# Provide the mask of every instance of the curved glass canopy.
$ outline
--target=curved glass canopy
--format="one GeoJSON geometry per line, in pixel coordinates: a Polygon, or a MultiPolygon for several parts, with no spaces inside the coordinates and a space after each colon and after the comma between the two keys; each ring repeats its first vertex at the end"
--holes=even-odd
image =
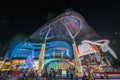
{"type": "Polygon", "coordinates": [[[100,38],[98,34],[88,25],[82,16],[78,13],[74,11],[66,11],[66,12],[58,16],[44,25],[42,26],[29,37],[26,41],[26,42],[22,42],[16,45],[12,52],[11,51],[10,58],[26,58],[32,51],[34,48],[34,52],[35,58],[38,58],[39,56],[42,45],[42,43],[36,43],[33,41],[44,42],[42,41],[46,40],[46,47],[45,54],[45,58],[60,57],[73,58],[72,50],[71,45],[64,41],[61,40],[63,39],[68,41],[74,39],[76,43],[76,45],[78,45],[84,40],[91,40],[98,39],[100,38]],[[59,39],[59,41],[54,41],[55,38],[59,39]],[[50,40],[52,42],[47,42],[50,40]],[[28,40],[30,42],[27,42],[28,40]]]}
{"type": "Polygon", "coordinates": [[[74,11],[66,11],[66,12],[58,16],[44,25],[42,26],[36,31],[28,38],[28,42],[30,39],[30,41],[34,41],[38,40],[39,42],[42,38],[43,40],[45,39],[47,40],[55,38],[70,39],[70,38],[72,39],[74,38],[76,42],[80,42],[85,39],[88,40],[92,39],[92,40],[100,38],[100,37],[86,22],[82,16],[78,13],[74,11]],[[44,36],[48,35],[47,36],[47,37],[44,36]]]}

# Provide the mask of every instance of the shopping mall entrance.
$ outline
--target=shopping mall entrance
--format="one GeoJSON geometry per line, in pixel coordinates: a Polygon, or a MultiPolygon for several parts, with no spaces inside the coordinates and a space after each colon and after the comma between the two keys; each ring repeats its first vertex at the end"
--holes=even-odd
{"type": "Polygon", "coordinates": [[[71,72],[74,72],[75,68],[75,64],[66,60],[55,60],[50,62],[49,62],[44,65],[43,71],[43,75],[46,75],[50,77],[51,76],[67,76],[68,71],[69,69],[69,73],[71,69],[71,72]]]}

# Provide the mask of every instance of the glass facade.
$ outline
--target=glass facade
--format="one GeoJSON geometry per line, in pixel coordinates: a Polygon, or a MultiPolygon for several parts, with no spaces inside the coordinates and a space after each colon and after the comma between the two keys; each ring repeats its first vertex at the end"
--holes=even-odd
{"type": "MultiPolygon", "coordinates": [[[[64,41],[50,41],[52,42],[47,42],[46,45],[45,56],[43,57],[48,58],[50,58],[55,57],[55,58],[59,57],[72,58],[73,58],[72,49],[71,45],[68,43],[64,41]]],[[[39,58],[39,56],[41,48],[41,43],[36,43],[26,42],[22,42],[17,45],[15,47],[12,52],[10,56],[10,58],[25,58],[25,59],[31,54],[33,49],[34,49],[34,58],[39,58]]]]}

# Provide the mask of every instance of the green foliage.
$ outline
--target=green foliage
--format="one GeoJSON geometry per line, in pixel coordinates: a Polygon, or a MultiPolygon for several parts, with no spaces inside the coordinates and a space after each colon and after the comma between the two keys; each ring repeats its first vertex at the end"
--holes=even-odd
{"type": "Polygon", "coordinates": [[[1,48],[0,55],[0,56],[4,56],[4,55],[7,50],[9,46],[9,43],[7,43],[1,48]]]}
{"type": "Polygon", "coordinates": [[[55,13],[51,12],[48,12],[47,16],[48,20],[50,20],[54,18],[56,16],[55,13]]]}
{"type": "Polygon", "coordinates": [[[19,34],[18,34],[15,36],[10,40],[10,45],[15,44],[21,42],[26,40],[24,39],[28,38],[22,33],[21,33],[19,34]]]}
{"type": "Polygon", "coordinates": [[[57,35],[56,38],[61,38],[61,36],[59,35],[57,35]]]}
{"type": "Polygon", "coordinates": [[[115,68],[120,68],[120,64],[119,66],[120,61],[116,59],[113,59],[113,64],[111,65],[115,68]]]}
{"type": "Polygon", "coordinates": [[[45,39],[42,37],[38,37],[40,38],[36,38],[36,40],[43,41],[45,39]]]}
{"type": "Polygon", "coordinates": [[[14,49],[13,48],[16,44],[20,42],[24,42],[27,37],[22,33],[20,34],[18,34],[11,39],[10,41],[5,43],[2,48],[1,51],[0,55],[3,56],[4,56],[6,52],[8,52],[13,51],[10,49],[14,49]]]}
{"type": "Polygon", "coordinates": [[[112,66],[117,68],[120,67],[119,62],[120,64],[120,44],[118,40],[113,40],[111,44],[110,45],[111,47],[115,52],[118,58],[119,59],[116,59],[112,57],[111,56],[110,62],[112,65],[112,66]]]}
{"type": "Polygon", "coordinates": [[[68,41],[71,45],[72,43],[73,42],[71,38],[66,38],[67,42],[68,41]]]}

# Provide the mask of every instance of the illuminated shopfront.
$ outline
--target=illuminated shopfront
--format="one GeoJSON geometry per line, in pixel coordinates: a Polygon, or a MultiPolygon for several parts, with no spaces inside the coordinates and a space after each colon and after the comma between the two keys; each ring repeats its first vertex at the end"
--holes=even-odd
{"type": "Polygon", "coordinates": [[[91,68],[89,67],[93,68],[98,65],[98,63],[102,62],[100,60],[98,47],[95,45],[87,43],[82,43],[84,44],[80,44],[78,47],[78,50],[81,62],[83,70],[87,71],[87,68],[91,68]]]}
{"type": "MultiPolygon", "coordinates": [[[[20,43],[17,45],[16,46],[13,50],[10,56],[11,60],[12,58],[12,63],[13,69],[16,69],[16,66],[19,65],[21,67],[23,63],[24,63],[26,59],[32,52],[33,49],[34,55],[34,67],[33,67],[36,71],[38,68],[38,60],[39,52],[41,48],[41,44],[37,43],[23,42],[21,43],[20,43]]],[[[73,58],[72,49],[72,48],[68,42],[62,41],[50,41],[52,42],[48,42],[47,45],[44,58],[45,58],[44,64],[46,64],[48,62],[58,59],[62,59],[66,60],[64,59],[68,60],[73,58]]]]}

